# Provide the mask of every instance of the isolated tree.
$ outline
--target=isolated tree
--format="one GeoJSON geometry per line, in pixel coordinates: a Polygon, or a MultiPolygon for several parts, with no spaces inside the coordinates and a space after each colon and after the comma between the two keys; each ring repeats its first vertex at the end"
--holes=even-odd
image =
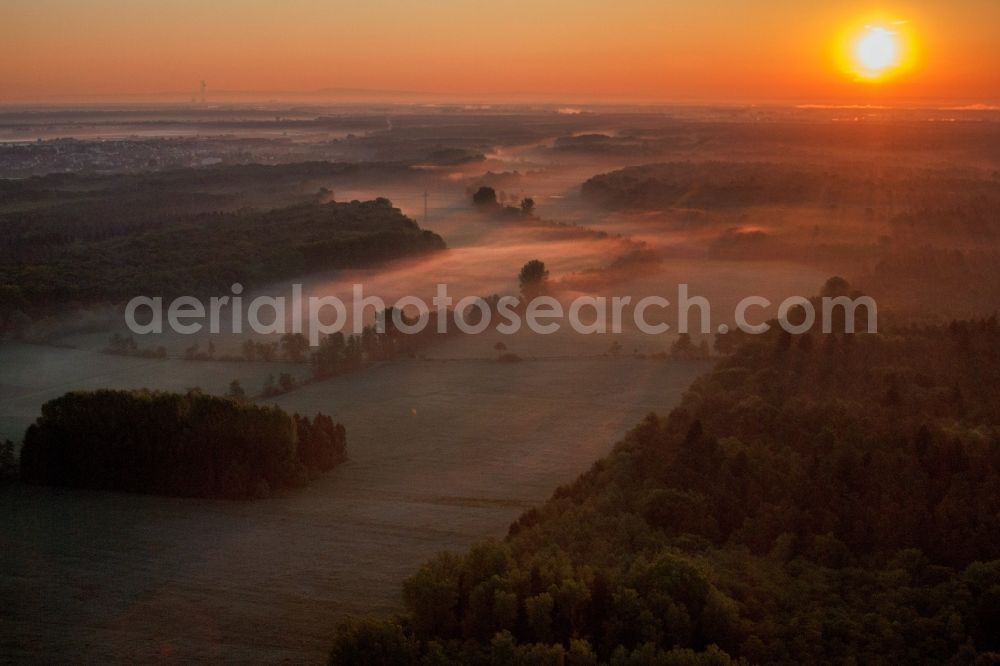
{"type": "Polygon", "coordinates": [[[821,297],[830,297],[832,298],[849,295],[850,291],[850,285],[845,279],[835,275],[827,280],[821,289],[820,294],[821,297]]]}
{"type": "Polygon", "coordinates": [[[520,291],[523,297],[528,300],[545,292],[546,290],[549,273],[545,266],[544,262],[537,259],[533,259],[525,264],[520,271],[518,278],[520,291]]]}
{"type": "Polygon", "coordinates": [[[499,341],[494,345],[494,349],[498,354],[498,359],[508,349],[504,342],[499,341]]]}
{"type": "Polygon", "coordinates": [[[309,347],[309,342],[305,335],[298,333],[287,333],[281,339],[281,347],[284,357],[291,362],[302,362],[309,347]]]}
{"type": "Polygon", "coordinates": [[[535,202],[532,198],[528,197],[521,200],[520,206],[521,210],[524,215],[532,215],[534,211],[535,206],[535,202]]]}
{"type": "Polygon", "coordinates": [[[689,359],[695,356],[697,349],[692,341],[689,333],[680,333],[674,342],[671,347],[671,355],[676,358],[689,359]]]}
{"type": "Polygon", "coordinates": [[[238,401],[244,401],[247,399],[247,395],[239,380],[235,378],[230,384],[226,396],[238,401]]]}
{"type": "Polygon", "coordinates": [[[473,195],[473,203],[480,208],[487,208],[497,206],[497,195],[495,190],[491,187],[485,186],[481,186],[473,195]]]}

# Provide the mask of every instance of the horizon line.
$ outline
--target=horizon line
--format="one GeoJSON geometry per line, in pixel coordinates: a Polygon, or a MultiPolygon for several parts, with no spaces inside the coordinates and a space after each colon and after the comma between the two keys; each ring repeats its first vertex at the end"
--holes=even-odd
{"type": "Polygon", "coordinates": [[[629,94],[573,92],[557,94],[534,91],[508,91],[469,93],[391,89],[322,87],[314,89],[292,90],[250,90],[216,89],[203,96],[201,91],[124,92],[79,94],[71,93],[28,95],[0,99],[0,106],[54,106],[73,105],[166,104],[207,107],[220,104],[244,103],[273,104],[313,101],[317,103],[338,101],[344,104],[375,103],[401,105],[439,104],[488,105],[517,105],[534,104],[550,106],[564,105],[599,106],[619,105],[638,106],[795,106],[801,108],[848,108],[893,109],[934,107],[952,110],[1000,110],[1000,97],[900,97],[876,101],[859,96],[855,99],[789,96],[742,97],[648,96],[629,94]]]}

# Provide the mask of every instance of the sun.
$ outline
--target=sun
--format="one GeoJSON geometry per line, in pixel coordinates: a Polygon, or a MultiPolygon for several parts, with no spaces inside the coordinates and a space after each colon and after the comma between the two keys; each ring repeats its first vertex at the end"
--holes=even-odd
{"type": "Polygon", "coordinates": [[[870,16],[847,27],[841,32],[835,52],[840,69],[847,75],[860,82],[880,83],[914,68],[916,61],[916,42],[911,24],[907,21],[892,17],[876,17],[870,16]]]}
{"type": "Polygon", "coordinates": [[[856,73],[866,78],[876,78],[881,76],[889,70],[900,65],[902,57],[902,46],[899,34],[891,29],[882,26],[872,25],[867,26],[855,42],[852,53],[855,63],[856,73]]]}

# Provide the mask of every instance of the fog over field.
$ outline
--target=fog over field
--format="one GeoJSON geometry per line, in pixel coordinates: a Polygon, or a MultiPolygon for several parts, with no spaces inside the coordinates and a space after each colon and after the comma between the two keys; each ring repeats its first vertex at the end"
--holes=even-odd
{"type": "MultiPolygon", "coordinates": [[[[735,305],[746,296],[765,296],[774,306],[753,316],[764,321],[788,295],[811,297],[835,274],[879,301],[879,316],[889,323],[905,315],[936,323],[996,308],[1000,145],[993,111],[757,108],[703,109],[498,107],[487,109],[385,106],[373,108],[220,108],[191,114],[175,108],[0,113],[0,176],[10,179],[1,202],[6,256],[36,267],[3,278],[38,296],[33,311],[19,301],[4,311],[8,328],[0,345],[0,438],[19,442],[46,402],[70,391],[106,388],[225,394],[236,379],[253,401],[308,415],[321,411],[346,427],[348,461],[306,487],[250,502],[171,498],[12,484],[0,487],[2,547],[0,639],[5,658],[33,662],[84,661],[319,662],[325,660],[334,626],[346,614],[388,615],[401,609],[400,584],[427,559],[444,550],[462,550],[485,537],[503,537],[512,521],[588,469],[651,410],[665,415],[712,362],[670,356],[678,316],[671,310],[649,317],[672,325],[669,333],[646,335],[629,322],[617,335],[498,333],[444,336],[408,355],[374,362],[353,372],[315,379],[308,362],[239,359],[245,341],[278,342],[279,335],[210,333],[133,336],[140,351],[163,347],[161,357],[107,353],[111,335],[129,335],[116,292],[62,293],[86,247],[113,257],[174,224],[207,226],[223,215],[251,215],[244,210],[328,210],[322,206],[384,198],[448,247],[298,274],[254,245],[246,264],[282,268],[252,273],[244,296],[289,296],[292,283],[303,284],[304,296],[338,296],[351,308],[352,284],[390,304],[406,294],[430,300],[439,282],[455,297],[518,294],[518,270],[533,258],[546,263],[550,292],[565,303],[575,296],[663,296],[674,303],[679,283],[712,304],[712,330],[691,337],[711,348],[718,325],[733,326],[735,305]],[[124,191],[141,203],[126,229],[114,228],[101,205],[122,200],[124,191]],[[84,204],[97,211],[77,237],[62,214],[84,204]],[[283,395],[263,396],[264,383],[286,372],[296,385],[283,395]],[[480,187],[494,188],[498,205],[485,209],[471,200],[480,187]],[[519,362],[498,363],[497,342],[519,362]],[[926,284],[965,286],[959,297],[926,284]],[[151,156],[138,163],[124,157],[140,150],[151,156]],[[948,218],[950,228],[934,230],[935,216],[948,218]]],[[[207,275],[195,296],[227,295],[228,276],[207,275]]],[[[102,288],[120,288],[108,261],[87,267],[110,273],[102,288]]]]}
{"type": "MultiPolygon", "coordinates": [[[[323,660],[333,625],[343,613],[389,612],[400,608],[399,585],[425,559],[442,550],[463,548],[484,536],[501,536],[511,521],[586,468],[645,413],[670,409],[689,382],[708,366],[700,362],[661,362],[603,357],[498,364],[490,360],[404,361],[312,385],[277,400],[287,410],[328,413],[348,427],[350,461],[304,491],[250,503],[159,498],[29,487],[5,490],[1,530],[20,537],[4,549],[3,597],[21,610],[16,617],[2,614],[2,632],[17,648],[13,656],[43,661],[71,651],[86,660],[150,660],[166,654],[181,659],[323,660]]],[[[151,385],[149,365],[125,373],[103,375],[102,386],[151,385]]],[[[174,377],[177,367],[155,374],[161,388],[176,388],[191,376],[174,377]]]]}

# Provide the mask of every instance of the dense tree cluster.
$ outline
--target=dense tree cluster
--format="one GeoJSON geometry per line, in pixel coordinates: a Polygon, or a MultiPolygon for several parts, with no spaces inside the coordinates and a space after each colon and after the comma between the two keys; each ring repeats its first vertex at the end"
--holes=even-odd
{"type": "Polygon", "coordinates": [[[299,384],[290,373],[281,372],[277,378],[272,374],[267,377],[264,383],[261,395],[266,398],[273,397],[287,393],[295,389],[299,384]]]}
{"type": "Polygon", "coordinates": [[[921,169],[897,169],[888,173],[872,164],[794,164],[778,162],[754,162],[692,161],[632,166],[590,178],[580,187],[584,198],[609,208],[628,210],[658,210],[678,208],[722,209],[777,205],[800,205],[826,207],[851,206],[868,207],[873,214],[875,207],[905,206],[915,208],[940,205],[941,200],[953,197],[955,192],[961,192],[963,198],[978,196],[989,197],[995,201],[996,183],[989,179],[921,169]]]}
{"type": "Polygon", "coordinates": [[[693,161],[633,166],[592,177],[581,186],[582,197],[609,209],[639,211],[672,210],[679,220],[706,228],[724,222],[706,246],[710,257],[740,260],[783,260],[790,256],[810,256],[816,263],[834,266],[857,264],[865,266],[857,281],[871,294],[902,317],[925,317],[929,311],[945,318],[966,318],[993,311],[1000,297],[1000,275],[994,268],[1000,260],[1000,196],[996,175],[983,170],[936,169],[917,165],[886,170],[871,164],[827,162],[823,164],[795,163],[693,161]],[[815,220],[810,232],[790,226],[731,225],[727,213],[736,209],[748,220],[754,209],[806,208],[802,218],[815,220]]]}
{"type": "MultiPolygon", "coordinates": [[[[403,326],[413,326],[419,320],[391,307],[376,314],[378,325],[364,325],[360,334],[345,335],[341,332],[336,332],[322,338],[317,348],[308,355],[315,380],[353,372],[378,362],[404,357],[412,357],[421,349],[459,331],[455,323],[456,314],[451,310],[429,313],[428,323],[418,332],[404,333],[396,323],[394,318],[398,317],[403,326]],[[445,333],[438,332],[441,325],[446,326],[445,333]]],[[[298,350],[299,343],[291,340],[292,349],[298,350]]]]}
{"type": "Polygon", "coordinates": [[[297,456],[306,469],[322,472],[328,471],[347,459],[345,447],[346,435],[343,424],[334,423],[331,417],[320,413],[312,419],[297,414],[293,415],[296,425],[298,438],[297,447],[297,456]]]}
{"type": "MultiPolygon", "coordinates": [[[[248,288],[324,270],[365,266],[390,259],[444,249],[444,241],[404,215],[385,198],[370,201],[343,203],[307,203],[265,211],[243,210],[233,212],[189,213],[183,209],[153,209],[144,221],[126,222],[106,233],[76,235],[89,224],[87,208],[69,205],[67,213],[34,223],[20,218],[44,213],[19,213],[17,220],[0,220],[0,330],[24,329],[26,319],[38,311],[58,305],[124,301],[137,295],[172,297],[183,295],[208,296],[226,293],[235,281],[248,288]]],[[[101,210],[93,214],[102,218],[115,213],[101,210]]]]}
{"type": "Polygon", "coordinates": [[[690,389],[681,406],[666,417],[650,415],[607,457],[541,507],[521,515],[503,542],[483,542],[464,555],[444,554],[424,565],[403,587],[407,613],[396,621],[347,622],[337,632],[333,656],[353,664],[378,654],[431,664],[558,663],[667,664],[728,663],[731,658],[757,663],[995,663],[1000,657],[1000,403],[1000,330],[995,319],[954,323],[947,327],[905,328],[873,335],[786,335],[777,331],[748,340],[690,389]]]}
{"type": "Polygon", "coordinates": [[[422,230],[384,198],[366,202],[305,204],[262,212],[209,213],[182,218],[155,230],[144,229],[104,241],[67,245],[52,245],[40,258],[3,265],[2,282],[19,289],[21,297],[30,300],[83,301],[124,299],[137,294],[171,296],[186,294],[223,294],[233,282],[254,285],[325,269],[360,266],[402,255],[444,248],[440,236],[422,230]]]}
{"type": "MultiPolygon", "coordinates": [[[[494,188],[484,185],[475,190],[472,194],[472,203],[481,211],[505,217],[513,217],[522,216],[526,218],[533,218],[536,204],[533,198],[529,197],[522,198],[517,205],[506,205],[502,202],[508,199],[507,193],[501,192],[499,196],[494,188]]],[[[516,202],[516,198],[511,199],[516,202]]]]}
{"type": "Polygon", "coordinates": [[[39,418],[26,432],[20,458],[20,472],[24,481],[41,484],[168,495],[243,498],[265,496],[274,490],[305,484],[311,474],[327,471],[345,459],[345,430],[322,413],[313,419],[285,413],[277,407],[248,404],[195,391],[185,394],[138,391],[101,390],[93,392],[72,392],[44,404],[39,418]]]}
{"type": "Polygon", "coordinates": [[[165,347],[161,345],[154,348],[140,348],[137,343],[131,335],[123,335],[117,332],[110,335],[108,347],[104,348],[105,353],[116,355],[129,356],[135,356],[147,358],[167,358],[167,351],[165,347]]]}

